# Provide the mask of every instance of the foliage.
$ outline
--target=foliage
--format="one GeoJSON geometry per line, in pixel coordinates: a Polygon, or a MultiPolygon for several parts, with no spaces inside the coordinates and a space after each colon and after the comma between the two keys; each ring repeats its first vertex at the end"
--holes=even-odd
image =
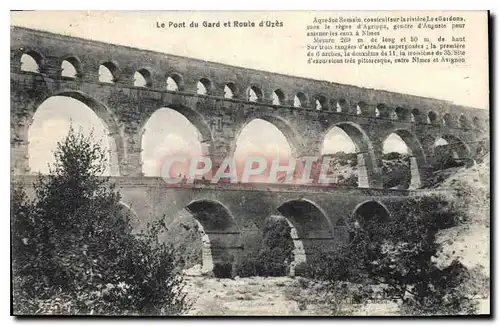
{"type": "Polygon", "coordinates": [[[194,219],[191,216],[187,217],[181,216],[168,223],[168,230],[161,235],[161,239],[166,243],[172,247],[175,253],[175,264],[180,270],[190,268],[196,265],[202,265],[202,237],[200,237],[200,230],[194,219]]]}
{"type": "Polygon", "coordinates": [[[162,220],[149,224],[147,230],[133,235],[129,222],[129,215],[124,213],[119,194],[107,178],[100,177],[104,169],[104,153],[98,144],[93,144],[91,138],[76,134],[72,128],[66,139],[58,144],[55,154],[56,162],[50,169],[50,175],[40,176],[35,184],[35,199],[31,201],[27,199],[22,188],[16,186],[12,191],[12,253],[14,314],[50,313],[55,311],[47,306],[64,303],[65,308],[56,313],[111,315],[116,314],[180,314],[186,305],[181,276],[175,273],[171,248],[158,241],[158,235],[164,227],[162,220]]]}
{"type": "Polygon", "coordinates": [[[243,277],[256,276],[283,276],[288,274],[289,265],[293,259],[293,250],[294,246],[293,241],[290,236],[291,229],[285,219],[270,218],[266,220],[263,232],[263,239],[261,247],[247,250],[240,256],[235,266],[235,273],[239,276],[243,277]]]}
{"type": "MultiPolygon", "coordinates": [[[[394,205],[393,210],[395,218],[383,223],[376,219],[362,221],[358,224],[352,224],[350,232],[353,240],[350,245],[343,248],[333,254],[321,253],[313,258],[308,276],[334,284],[345,281],[367,284],[384,284],[383,294],[385,298],[401,301],[403,313],[428,314],[446,314],[469,313],[474,311],[475,305],[470,297],[457,289],[469,276],[466,268],[458,261],[443,269],[439,269],[434,258],[439,254],[441,247],[436,241],[436,235],[439,230],[451,227],[465,220],[464,215],[455,205],[438,196],[423,196],[425,197],[411,198],[394,205]]],[[[370,298],[373,294],[370,286],[366,286],[360,296],[370,298]]]]}
{"type": "Polygon", "coordinates": [[[232,278],[233,274],[233,269],[232,262],[230,261],[222,261],[218,262],[214,262],[213,271],[214,276],[217,278],[232,278]]]}
{"type": "Polygon", "coordinates": [[[399,186],[405,189],[409,187],[411,181],[411,177],[410,164],[408,155],[395,152],[389,152],[391,153],[384,154],[381,166],[382,172],[382,180],[384,188],[391,188],[399,186]]]}
{"type": "Polygon", "coordinates": [[[454,157],[454,151],[453,147],[448,144],[436,146],[435,151],[435,158],[436,160],[434,168],[436,170],[441,170],[450,168],[463,166],[464,162],[454,157]]]}

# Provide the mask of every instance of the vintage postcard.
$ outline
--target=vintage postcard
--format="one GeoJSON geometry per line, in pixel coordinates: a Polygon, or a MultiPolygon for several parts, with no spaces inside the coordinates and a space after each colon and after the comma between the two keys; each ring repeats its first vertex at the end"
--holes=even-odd
{"type": "Polygon", "coordinates": [[[267,316],[411,316],[490,315],[490,125],[487,11],[126,11],[11,11],[10,63],[12,315],[267,316]]]}

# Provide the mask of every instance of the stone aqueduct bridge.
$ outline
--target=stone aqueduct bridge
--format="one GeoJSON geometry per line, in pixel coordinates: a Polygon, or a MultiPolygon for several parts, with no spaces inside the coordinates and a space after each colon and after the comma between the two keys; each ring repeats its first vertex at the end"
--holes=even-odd
{"type": "MultiPolygon", "coordinates": [[[[488,139],[489,123],[488,111],[460,106],[444,101],[248,69],[21,28],[11,27],[11,173],[19,176],[28,174],[28,131],[36,110],[42,102],[53,96],[72,97],[88,105],[108,127],[114,154],[112,161],[119,177],[114,178],[121,190],[124,203],[134,211],[139,220],[138,225],[143,224],[153,216],[163,215],[170,217],[185,209],[195,216],[211,239],[213,254],[218,247],[221,252],[241,248],[259,231],[264,218],[274,214],[284,215],[294,226],[307,252],[314,244],[337,241],[336,228],[340,222],[352,216],[356,209],[365,213],[387,211],[390,202],[401,200],[416,192],[383,189],[378,161],[382,154],[382,143],[394,131],[405,141],[411,151],[412,187],[417,188],[425,184],[428,167],[433,163],[435,139],[446,139],[461,158],[472,164],[481,142],[488,139]],[[201,132],[203,147],[216,163],[234,152],[239,133],[253,119],[259,118],[274,124],[286,137],[296,158],[307,156],[319,156],[325,135],[335,126],[345,130],[357,147],[360,188],[346,189],[268,185],[218,185],[196,184],[189,187],[168,186],[158,178],[143,178],[141,161],[142,137],[146,123],[156,109],[168,107],[182,114],[201,132]],[[28,53],[39,65],[39,73],[21,71],[21,57],[28,53]],[[61,65],[64,60],[70,62],[78,72],[73,78],[63,77],[61,65]],[[98,70],[102,64],[113,74],[113,83],[100,82],[98,70]],[[138,71],[146,81],[145,87],[134,87],[134,75],[138,71]],[[178,89],[174,91],[165,89],[168,76],[175,81],[178,89]],[[198,81],[206,87],[207,94],[197,94],[198,81]],[[226,85],[232,92],[231,98],[224,91],[226,85]],[[256,98],[248,98],[250,88],[256,98]]],[[[31,177],[21,177],[28,182],[31,177]]]]}

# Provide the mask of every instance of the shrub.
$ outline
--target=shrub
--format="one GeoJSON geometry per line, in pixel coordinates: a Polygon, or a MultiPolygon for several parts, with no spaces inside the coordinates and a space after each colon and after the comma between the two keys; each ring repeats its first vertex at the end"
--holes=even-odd
{"type": "Polygon", "coordinates": [[[220,262],[215,262],[213,266],[213,273],[216,278],[232,278],[233,276],[233,267],[232,262],[222,261],[220,262]]]}
{"type": "Polygon", "coordinates": [[[284,218],[268,218],[264,224],[262,244],[260,248],[258,247],[245,251],[239,258],[235,265],[235,274],[241,277],[258,276],[283,276],[288,274],[289,269],[289,265],[293,260],[293,253],[294,245],[290,235],[291,229],[287,222],[284,218]]]}
{"type": "Polygon", "coordinates": [[[297,264],[296,264],[294,268],[295,276],[304,276],[308,275],[309,265],[305,262],[301,262],[297,264]]]}
{"type": "Polygon", "coordinates": [[[149,224],[147,230],[133,235],[129,222],[129,215],[124,213],[119,194],[107,178],[100,177],[104,169],[104,154],[99,145],[92,143],[91,138],[78,135],[71,129],[66,139],[59,144],[55,153],[56,162],[51,168],[50,175],[40,176],[35,184],[35,199],[29,201],[21,187],[14,187],[11,194],[12,202],[12,260],[13,288],[13,310],[15,314],[51,313],[112,315],[117,314],[179,314],[187,307],[181,276],[175,272],[171,248],[158,240],[158,236],[165,227],[161,220],[149,224]],[[57,303],[59,309],[51,309],[57,303]]]}
{"type": "Polygon", "coordinates": [[[239,256],[237,261],[234,266],[235,270],[235,274],[241,277],[249,277],[258,275],[258,270],[260,269],[259,264],[259,254],[258,250],[248,250],[239,256]]]}

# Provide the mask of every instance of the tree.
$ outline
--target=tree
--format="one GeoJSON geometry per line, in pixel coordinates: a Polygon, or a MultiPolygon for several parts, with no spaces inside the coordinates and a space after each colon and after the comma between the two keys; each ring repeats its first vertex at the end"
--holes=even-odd
{"type": "Polygon", "coordinates": [[[39,175],[35,187],[35,198],[29,201],[21,187],[15,187],[12,192],[12,237],[14,312],[21,314],[38,311],[49,312],[41,306],[57,297],[66,300],[66,310],[57,313],[86,314],[177,314],[182,312],[186,302],[182,289],[182,280],[175,270],[170,248],[158,241],[158,234],[165,228],[161,219],[148,225],[148,229],[137,234],[132,233],[128,214],[123,214],[123,207],[120,203],[120,196],[109,179],[101,176],[105,166],[105,154],[100,145],[92,142],[92,135],[88,137],[78,134],[71,128],[65,140],[59,143],[55,153],[56,162],[50,169],[50,174],[45,176],[39,175]]]}

